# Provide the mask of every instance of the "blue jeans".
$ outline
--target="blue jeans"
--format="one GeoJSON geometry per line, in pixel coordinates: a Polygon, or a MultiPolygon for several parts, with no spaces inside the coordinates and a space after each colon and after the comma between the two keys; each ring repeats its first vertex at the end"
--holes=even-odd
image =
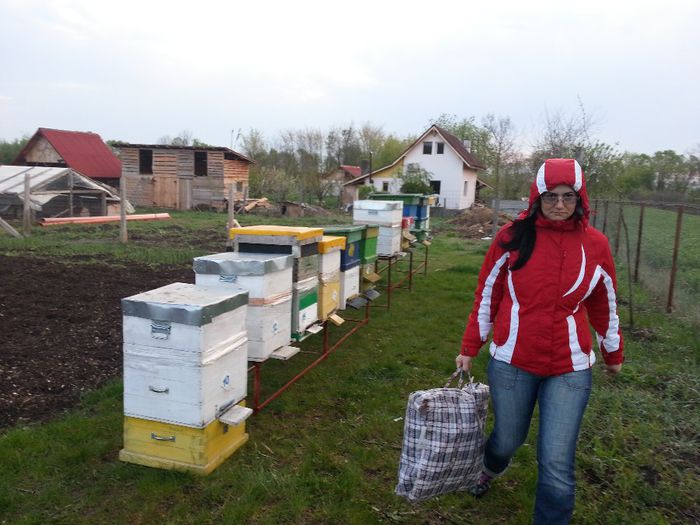
{"type": "Polygon", "coordinates": [[[575,454],[580,425],[591,391],[592,375],[590,369],[568,373],[557,376],[537,376],[495,359],[490,359],[488,370],[489,385],[495,418],[494,428],[486,444],[484,462],[486,473],[496,477],[506,470],[515,452],[526,440],[535,403],[539,403],[539,431],[537,445],[538,477],[533,524],[568,524],[574,509],[575,493],[575,454]]]}

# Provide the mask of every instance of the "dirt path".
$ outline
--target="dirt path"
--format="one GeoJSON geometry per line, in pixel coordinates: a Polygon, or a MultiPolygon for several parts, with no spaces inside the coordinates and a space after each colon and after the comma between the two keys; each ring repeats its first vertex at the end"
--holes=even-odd
{"type": "Polygon", "coordinates": [[[46,420],[77,403],[83,391],[95,389],[108,380],[122,375],[121,298],[174,282],[193,282],[194,276],[190,266],[153,268],[132,264],[128,267],[100,263],[77,257],[66,263],[33,258],[0,256],[0,429],[17,424],[46,420]]]}

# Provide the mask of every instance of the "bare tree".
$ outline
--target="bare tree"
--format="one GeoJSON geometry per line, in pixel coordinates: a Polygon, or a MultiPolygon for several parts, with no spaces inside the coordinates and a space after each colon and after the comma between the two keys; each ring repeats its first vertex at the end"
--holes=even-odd
{"type": "Polygon", "coordinates": [[[498,228],[498,218],[500,207],[501,185],[500,186],[501,171],[503,166],[510,161],[514,153],[515,143],[514,127],[509,117],[497,117],[492,114],[488,114],[483,118],[482,127],[488,134],[488,139],[485,147],[488,151],[491,159],[494,178],[495,205],[493,211],[493,221],[492,236],[495,236],[498,228]]]}

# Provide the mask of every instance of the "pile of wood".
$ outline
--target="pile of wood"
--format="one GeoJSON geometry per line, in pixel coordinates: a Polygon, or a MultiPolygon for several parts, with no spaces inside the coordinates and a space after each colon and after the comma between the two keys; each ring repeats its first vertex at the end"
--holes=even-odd
{"type": "MultiPolygon", "coordinates": [[[[485,206],[476,206],[472,208],[464,211],[446,222],[456,225],[456,229],[461,236],[467,238],[479,238],[492,236],[493,226],[494,210],[485,206]]],[[[498,226],[499,228],[512,220],[512,217],[502,212],[498,214],[498,226]]]]}
{"type": "Polygon", "coordinates": [[[265,197],[257,199],[253,198],[242,201],[237,201],[236,206],[236,213],[250,213],[257,209],[258,210],[262,210],[271,211],[276,209],[276,206],[269,202],[268,198],[265,197]]]}

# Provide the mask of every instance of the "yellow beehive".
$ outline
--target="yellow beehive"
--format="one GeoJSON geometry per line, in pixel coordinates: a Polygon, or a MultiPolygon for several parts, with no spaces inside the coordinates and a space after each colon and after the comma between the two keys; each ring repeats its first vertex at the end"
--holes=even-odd
{"type": "Polygon", "coordinates": [[[261,225],[257,226],[251,226],[232,228],[229,231],[231,240],[238,236],[274,236],[291,237],[298,241],[317,237],[320,238],[323,234],[323,230],[319,228],[298,227],[274,225],[261,225]]]}
{"type": "Polygon", "coordinates": [[[119,459],[123,461],[161,469],[186,471],[198,474],[208,474],[222,463],[247,441],[249,436],[245,431],[245,420],[233,426],[216,420],[203,428],[195,428],[176,425],[150,420],[125,416],[124,421],[124,447],[119,454],[119,459]]]}
{"type": "Polygon", "coordinates": [[[337,278],[336,280],[326,281],[321,280],[319,284],[318,307],[318,318],[325,321],[331,313],[338,309],[340,296],[340,272],[336,272],[337,278]]]}

